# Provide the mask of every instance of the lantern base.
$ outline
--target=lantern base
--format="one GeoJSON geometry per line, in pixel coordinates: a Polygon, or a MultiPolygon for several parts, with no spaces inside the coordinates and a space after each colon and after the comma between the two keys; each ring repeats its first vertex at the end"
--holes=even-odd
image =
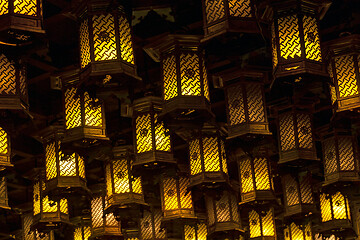
{"type": "Polygon", "coordinates": [[[69,200],[74,199],[76,200],[79,196],[91,196],[91,191],[87,188],[86,184],[86,180],[79,177],[57,177],[57,178],[50,180],[46,182],[46,187],[45,194],[48,194],[50,199],[54,201],[57,201],[61,199],[66,198],[69,200]]]}
{"type": "Polygon", "coordinates": [[[66,129],[63,141],[64,144],[68,143],[72,143],[76,147],[85,148],[93,145],[99,140],[106,141],[110,139],[106,136],[105,129],[106,128],[92,127],[76,127],[78,128],[66,129]]]}
{"type": "Polygon", "coordinates": [[[123,236],[121,232],[120,225],[118,226],[120,227],[101,227],[93,228],[92,231],[91,237],[88,239],[94,239],[111,240],[122,240],[123,238],[123,236]]]}
{"type": "Polygon", "coordinates": [[[165,210],[164,213],[163,222],[172,221],[180,221],[185,220],[187,221],[196,219],[196,217],[193,209],[177,209],[175,210],[165,210]]]}
{"type": "Polygon", "coordinates": [[[147,204],[145,203],[143,194],[131,193],[122,193],[118,194],[114,194],[109,197],[108,198],[109,209],[114,208],[123,207],[129,205],[140,205],[147,206],[147,204]]]}
{"type": "MultiPolygon", "coordinates": [[[[317,76],[321,76],[327,79],[328,79],[328,74],[324,63],[311,60],[296,59],[292,61],[284,63],[279,62],[278,66],[275,69],[273,73],[275,79],[286,77],[303,74],[308,74],[317,76]]],[[[313,81],[313,77],[311,80],[313,81]]]]}
{"type": "Polygon", "coordinates": [[[0,171],[2,171],[6,169],[6,168],[13,167],[14,165],[10,163],[10,156],[3,155],[1,156],[0,154],[0,171]]]}
{"type": "Polygon", "coordinates": [[[259,237],[250,238],[248,239],[255,240],[276,240],[276,236],[263,236],[259,237]]]}
{"type": "Polygon", "coordinates": [[[320,161],[321,160],[317,158],[316,152],[314,150],[296,149],[295,150],[291,150],[284,152],[280,152],[279,160],[278,164],[285,164],[290,166],[299,167],[304,166],[308,164],[308,162],[320,161]]]}
{"type": "Polygon", "coordinates": [[[334,109],[338,112],[345,111],[349,110],[358,109],[360,108],[360,96],[354,96],[352,97],[344,98],[337,100],[334,104],[334,109]]]}
{"type": "Polygon", "coordinates": [[[47,213],[39,214],[33,217],[33,223],[31,226],[31,230],[38,230],[39,232],[48,231],[52,230],[57,229],[65,225],[71,225],[68,214],[67,214],[55,212],[53,213],[47,213]]]}
{"type": "Polygon", "coordinates": [[[245,203],[256,201],[275,201],[276,199],[274,194],[273,191],[269,190],[265,190],[261,191],[261,190],[250,192],[241,194],[241,201],[245,203]]]}
{"type": "Polygon", "coordinates": [[[314,214],[317,210],[315,204],[300,204],[296,205],[290,206],[285,207],[285,212],[284,217],[287,218],[291,218],[291,220],[292,220],[297,217],[302,218],[306,215],[310,213],[314,214]]]}
{"type": "Polygon", "coordinates": [[[272,133],[270,132],[268,123],[243,123],[245,124],[241,124],[233,126],[228,126],[228,138],[226,139],[230,139],[243,136],[246,135],[272,135],[272,133]]]}
{"type": "Polygon", "coordinates": [[[0,109],[13,110],[29,111],[28,110],[28,104],[23,101],[20,97],[20,96],[15,95],[11,96],[7,95],[0,96],[0,109]]]}
{"type": "Polygon", "coordinates": [[[133,165],[134,170],[136,173],[136,169],[143,169],[160,168],[164,165],[175,165],[177,161],[173,158],[173,154],[171,152],[157,151],[148,151],[150,152],[139,153],[135,155],[136,159],[133,165]]]}
{"type": "Polygon", "coordinates": [[[11,209],[8,204],[8,199],[6,198],[1,198],[0,201],[0,209],[6,210],[10,210],[11,209]]]}
{"type": "Polygon", "coordinates": [[[351,182],[360,182],[360,177],[358,173],[358,171],[346,171],[348,172],[342,171],[344,172],[337,172],[330,174],[325,174],[325,180],[323,184],[323,186],[327,186],[336,183],[344,183],[340,185],[345,185],[351,182]]]}
{"type": "Polygon", "coordinates": [[[332,235],[334,234],[339,237],[340,235],[343,236],[354,236],[356,235],[352,227],[352,224],[350,220],[343,219],[339,219],[337,220],[333,220],[326,222],[321,223],[321,229],[319,232],[324,234],[328,233],[332,235]]]}
{"type": "Polygon", "coordinates": [[[210,225],[208,229],[208,234],[211,235],[221,232],[231,231],[236,232],[240,233],[239,234],[244,232],[245,231],[241,229],[241,227],[240,223],[234,222],[221,222],[217,223],[213,224],[215,225],[210,225]]]}
{"type": "Polygon", "coordinates": [[[190,176],[190,181],[189,188],[198,187],[207,189],[208,188],[212,189],[221,188],[225,186],[223,185],[229,185],[229,181],[228,176],[226,173],[222,172],[204,172],[206,173],[202,173],[190,176]]]}

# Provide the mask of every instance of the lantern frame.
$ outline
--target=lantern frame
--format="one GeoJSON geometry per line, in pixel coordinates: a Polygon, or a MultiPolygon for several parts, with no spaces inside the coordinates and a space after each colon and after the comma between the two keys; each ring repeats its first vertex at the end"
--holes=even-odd
{"type": "Polygon", "coordinates": [[[4,177],[0,177],[0,209],[4,209],[7,210],[12,209],[9,206],[8,197],[7,186],[7,182],[5,177],[3,176],[4,177]]]}
{"type": "Polygon", "coordinates": [[[183,229],[183,234],[182,239],[185,240],[206,240],[207,238],[207,224],[201,221],[197,221],[197,223],[192,223],[194,224],[188,223],[190,224],[184,224],[183,229]]]}
{"type": "Polygon", "coordinates": [[[160,231],[162,228],[161,224],[162,218],[162,213],[161,209],[159,209],[151,208],[150,211],[146,210],[144,212],[144,216],[140,220],[140,231],[141,239],[144,240],[163,240],[167,239],[165,231],[160,231]],[[150,228],[152,228],[150,230],[146,231],[146,230],[150,228]]]}
{"type": "Polygon", "coordinates": [[[284,230],[284,239],[286,240],[295,240],[299,239],[299,235],[300,234],[302,234],[302,238],[300,238],[300,239],[305,240],[312,240],[314,239],[312,231],[312,226],[311,222],[307,222],[304,227],[303,223],[302,225],[300,225],[293,222],[292,222],[289,224],[287,224],[284,230]],[[295,235],[296,233],[295,239],[291,236],[294,234],[295,235]],[[296,232],[294,233],[296,230],[301,232],[296,232]],[[288,236],[288,237],[286,236],[287,234],[288,236]],[[310,237],[309,235],[310,232],[310,237]]]}
{"type": "Polygon", "coordinates": [[[30,212],[22,214],[21,218],[22,226],[22,238],[20,239],[27,240],[54,240],[54,233],[53,231],[49,231],[51,232],[45,234],[43,233],[40,233],[36,230],[31,230],[31,227],[33,223],[33,214],[30,212]],[[43,234],[45,235],[43,236],[45,237],[40,237],[41,234],[43,234]]]}
{"type": "Polygon", "coordinates": [[[250,211],[249,212],[249,222],[250,234],[249,239],[254,240],[265,240],[263,239],[269,240],[273,240],[277,239],[276,228],[274,216],[274,210],[275,209],[271,208],[265,211],[266,215],[261,212],[263,211],[260,211],[260,213],[256,210],[254,209],[250,211]],[[250,221],[252,221],[250,218],[250,214],[253,213],[253,212],[255,217],[258,216],[258,219],[260,224],[259,228],[260,232],[260,236],[255,237],[251,237],[251,228],[250,224],[254,224],[250,221]],[[264,220],[263,218],[265,217],[269,217],[271,218],[270,221],[272,220],[273,229],[274,233],[273,235],[264,235],[264,228],[263,224],[264,220]],[[257,214],[257,215],[255,215],[254,214],[257,214]]]}
{"type": "Polygon", "coordinates": [[[11,164],[11,144],[10,137],[6,130],[1,127],[0,128],[0,147],[2,150],[2,152],[0,152],[0,171],[1,171],[9,167],[13,167],[13,164],[11,164]]]}
{"type": "Polygon", "coordinates": [[[91,235],[91,217],[89,216],[78,216],[71,219],[71,223],[73,224],[74,232],[73,239],[76,240],[86,240],[90,239],[91,235]]]}

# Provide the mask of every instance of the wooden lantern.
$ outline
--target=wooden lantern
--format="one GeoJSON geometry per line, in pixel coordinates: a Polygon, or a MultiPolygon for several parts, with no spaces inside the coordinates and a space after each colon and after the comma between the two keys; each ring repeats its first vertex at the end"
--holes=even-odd
{"type": "Polygon", "coordinates": [[[207,225],[204,223],[195,223],[197,224],[188,225],[184,225],[183,236],[183,240],[206,240],[207,238],[207,225]]]}
{"type": "Polygon", "coordinates": [[[255,17],[253,9],[253,0],[242,0],[238,1],[232,0],[202,0],[203,8],[204,27],[205,37],[206,40],[225,33],[228,32],[244,32],[255,33],[259,31],[257,26],[255,17]]]}
{"type": "Polygon", "coordinates": [[[321,51],[318,23],[320,12],[324,12],[328,6],[328,1],[310,0],[272,0],[271,4],[273,8],[273,23],[271,27],[273,66],[273,71],[276,78],[306,73],[322,76],[327,76],[321,51]]]}
{"type": "Polygon", "coordinates": [[[73,70],[75,71],[64,72],[61,76],[63,88],[63,93],[65,124],[65,135],[63,141],[67,143],[72,142],[78,146],[83,147],[100,140],[107,140],[106,133],[105,113],[103,104],[97,99],[90,96],[89,92],[78,88],[79,78],[78,70],[73,70]]]}
{"type": "Polygon", "coordinates": [[[80,216],[73,218],[71,221],[74,226],[74,230],[73,237],[74,240],[88,240],[91,236],[91,220],[89,217],[83,216],[80,216]]]}
{"type": "MultiPolygon", "coordinates": [[[[3,54],[0,54],[0,109],[13,110],[19,110],[28,111],[28,95],[27,84],[26,69],[22,61],[17,59],[11,59],[3,54]]],[[[2,26],[0,23],[0,30],[2,26]]],[[[1,20],[1,13],[0,18],[1,20]]]]}
{"type": "Polygon", "coordinates": [[[8,45],[15,46],[15,44],[19,44],[33,40],[30,38],[35,34],[44,33],[42,19],[43,21],[42,10],[42,1],[40,0],[19,1],[15,0],[3,0],[0,4],[0,41],[1,41],[8,45]]]}
{"type": "Polygon", "coordinates": [[[313,237],[311,224],[310,222],[304,225],[299,225],[293,222],[291,223],[285,227],[284,232],[284,239],[287,240],[313,240],[313,237]]]}
{"type": "Polygon", "coordinates": [[[328,71],[334,85],[330,85],[331,95],[332,102],[336,111],[350,110],[355,108],[359,108],[360,104],[360,97],[359,93],[360,81],[360,74],[359,70],[360,64],[360,35],[349,35],[326,43],[325,48],[327,53],[326,57],[328,61],[328,71]]]}
{"type": "Polygon", "coordinates": [[[10,209],[8,202],[8,198],[7,187],[6,179],[5,177],[1,177],[0,180],[0,209],[10,209]]]}
{"type": "Polygon", "coordinates": [[[26,213],[22,214],[22,229],[23,231],[22,238],[19,239],[28,240],[54,240],[54,233],[55,232],[51,231],[48,233],[41,233],[36,230],[32,230],[31,227],[33,223],[33,214],[31,213],[26,213]]]}
{"type": "Polygon", "coordinates": [[[250,235],[250,239],[255,239],[257,240],[262,239],[275,240],[276,238],[276,229],[275,225],[273,209],[272,209],[265,211],[261,211],[251,210],[249,213],[249,223],[250,235]]]}
{"type": "Polygon", "coordinates": [[[311,179],[311,175],[307,172],[302,172],[296,176],[290,175],[292,174],[287,174],[281,177],[282,181],[284,197],[285,209],[285,217],[294,217],[294,215],[298,215],[301,217],[309,213],[313,213],[317,210],[314,202],[313,195],[311,179]]]}
{"type": "Polygon", "coordinates": [[[161,111],[161,106],[162,102],[160,98],[148,96],[134,101],[133,126],[135,126],[134,132],[135,152],[136,159],[133,165],[135,170],[142,168],[156,168],[165,165],[174,165],[176,162],[173,157],[170,135],[169,134],[169,130],[165,128],[164,123],[159,120],[159,115],[161,111]]]}
{"type": "Polygon", "coordinates": [[[194,131],[192,137],[189,141],[190,174],[190,186],[213,185],[217,183],[221,183],[228,182],[228,175],[227,162],[225,148],[224,144],[223,133],[219,129],[212,127],[205,127],[198,131],[194,131]]]}
{"type": "Polygon", "coordinates": [[[206,203],[207,217],[209,235],[219,232],[241,232],[242,230],[239,211],[238,206],[238,201],[236,196],[234,192],[228,191],[227,190],[222,192],[217,196],[215,195],[211,195],[207,194],[205,199],[206,203]]]}
{"type": "Polygon", "coordinates": [[[279,158],[279,164],[295,165],[301,165],[307,161],[318,161],[316,153],[315,144],[313,138],[313,132],[312,115],[309,109],[304,108],[297,106],[290,106],[285,108],[278,110],[278,115],[277,120],[278,120],[279,158]]]}
{"type": "Polygon", "coordinates": [[[107,1],[102,1],[93,0],[89,1],[82,1],[78,8],[77,13],[80,24],[79,31],[80,55],[81,79],[87,79],[90,77],[101,78],[105,84],[114,77],[123,79],[126,78],[134,78],[139,79],[136,73],[136,69],[133,48],[131,27],[123,8],[118,5],[112,5],[107,1]]]}
{"type": "Polygon", "coordinates": [[[359,173],[358,147],[357,142],[354,136],[352,136],[351,131],[342,129],[329,129],[329,131],[324,132],[322,138],[322,143],[324,166],[324,174],[325,180],[324,185],[328,185],[337,182],[345,182],[360,181],[359,173]]]}
{"type": "Polygon", "coordinates": [[[11,151],[10,138],[5,130],[1,127],[0,128],[0,171],[4,170],[5,168],[13,166],[10,161],[11,161],[11,151]]]}
{"type": "Polygon", "coordinates": [[[106,193],[103,189],[107,188],[102,185],[98,186],[94,186],[92,190],[93,194],[93,198],[91,201],[91,218],[92,222],[91,227],[92,233],[91,231],[91,236],[100,239],[110,239],[119,240],[123,239],[121,231],[120,223],[116,220],[113,213],[105,213],[105,209],[109,204],[107,200],[106,193]]]}
{"type": "Polygon", "coordinates": [[[144,240],[163,240],[167,239],[166,237],[165,230],[161,229],[162,211],[159,209],[151,209],[150,211],[145,209],[143,217],[140,219],[141,239],[144,240]]]}
{"type": "Polygon", "coordinates": [[[168,35],[155,41],[151,44],[145,47],[146,52],[156,61],[162,63],[163,96],[164,102],[162,115],[167,123],[179,128],[178,124],[185,127],[187,122],[194,124],[194,120],[204,122],[213,117],[210,106],[210,96],[208,82],[208,77],[203,54],[200,48],[200,37],[188,35],[168,35]]]}

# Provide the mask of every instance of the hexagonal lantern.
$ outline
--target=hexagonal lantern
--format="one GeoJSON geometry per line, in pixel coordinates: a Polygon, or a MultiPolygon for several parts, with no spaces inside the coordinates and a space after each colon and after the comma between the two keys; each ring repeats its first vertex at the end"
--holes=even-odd
{"type": "Polygon", "coordinates": [[[169,134],[169,130],[165,128],[164,123],[159,120],[159,115],[161,111],[162,102],[160,98],[152,96],[148,96],[134,101],[133,126],[135,126],[134,132],[135,152],[136,159],[133,165],[135,171],[143,169],[160,167],[164,165],[174,165],[176,162],[173,157],[170,135],[169,134]]]}
{"type": "Polygon", "coordinates": [[[43,21],[42,10],[42,1],[40,0],[19,1],[15,0],[3,0],[0,4],[0,41],[4,42],[5,44],[15,46],[15,44],[19,44],[33,40],[30,38],[35,34],[44,33],[42,19],[43,21]]]}
{"type": "Polygon", "coordinates": [[[348,229],[352,229],[351,212],[349,206],[349,201],[346,195],[344,195],[340,192],[336,192],[335,194],[321,193],[320,196],[320,203],[322,222],[322,232],[330,232],[333,230],[348,229]]]}
{"type": "Polygon", "coordinates": [[[13,110],[20,110],[27,111],[29,107],[28,104],[28,93],[27,86],[26,69],[22,61],[18,59],[11,59],[10,56],[6,56],[1,53],[0,56],[0,109],[13,110]]]}
{"type": "Polygon", "coordinates": [[[227,190],[222,192],[217,195],[213,195],[207,194],[205,196],[207,215],[209,235],[215,234],[215,235],[219,232],[239,232],[239,233],[243,231],[241,225],[240,216],[238,206],[238,201],[235,193],[227,190]]]}
{"type": "Polygon", "coordinates": [[[4,170],[5,168],[13,166],[10,161],[11,161],[11,151],[10,138],[6,131],[1,127],[0,128],[0,171],[4,170]]]}
{"type": "Polygon", "coordinates": [[[0,209],[10,209],[8,202],[8,197],[7,188],[6,179],[5,177],[1,177],[0,180],[0,209]]]}
{"type": "Polygon", "coordinates": [[[165,234],[166,232],[165,230],[161,228],[162,215],[162,211],[159,209],[152,209],[150,210],[145,210],[143,216],[140,220],[141,239],[144,240],[162,240],[167,239],[165,234]]]}
{"type": "Polygon", "coordinates": [[[303,225],[299,225],[293,222],[285,226],[284,232],[284,236],[285,240],[312,240],[313,238],[311,224],[309,221],[308,223],[303,225]]]}
{"type": "Polygon", "coordinates": [[[162,68],[163,94],[164,103],[163,107],[162,116],[167,123],[175,128],[180,126],[185,127],[189,124],[194,124],[194,120],[198,121],[202,123],[213,117],[210,106],[210,97],[207,72],[203,53],[200,48],[200,37],[188,35],[168,35],[157,40],[145,47],[145,51],[156,61],[161,63],[162,68]]]}
{"type": "Polygon", "coordinates": [[[324,185],[328,185],[337,182],[347,182],[360,181],[359,171],[358,148],[356,138],[352,135],[351,130],[339,129],[334,128],[322,133],[322,144],[324,164],[324,176],[325,178],[324,185]]]}
{"type": "Polygon", "coordinates": [[[191,139],[188,140],[189,146],[190,170],[190,186],[211,185],[228,182],[228,171],[227,166],[226,155],[223,136],[225,135],[220,131],[221,130],[214,127],[207,126],[200,130],[193,132],[191,139]]]}
{"type": "Polygon", "coordinates": [[[359,108],[360,104],[359,90],[360,84],[360,74],[359,70],[360,64],[360,35],[355,34],[330,41],[325,44],[325,48],[327,53],[326,57],[328,61],[328,70],[330,77],[331,75],[333,85],[330,85],[331,95],[332,102],[336,111],[350,110],[355,108],[359,108]]]}
{"type": "Polygon", "coordinates": [[[88,240],[91,236],[91,221],[90,217],[84,216],[78,216],[76,217],[71,219],[72,224],[74,225],[74,229],[73,238],[75,240],[88,240]]]}
{"type": "Polygon", "coordinates": [[[27,240],[54,240],[54,233],[55,232],[51,231],[48,233],[41,233],[36,230],[32,230],[31,227],[33,223],[33,214],[31,213],[25,213],[23,214],[22,215],[22,228],[23,232],[22,237],[24,237],[20,239],[27,240]]]}
{"type": "Polygon", "coordinates": [[[316,153],[315,144],[313,138],[313,134],[312,115],[309,109],[298,106],[293,105],[279,109],[277,118],[278,122],[279,156],[279,164],[296,165],[300,165],[307,161],[318,161],[316,153]]]}
{"type": "Polygon", "coordinates": [[[258,239],[256,240],[263,239],[276,239],[276,230],[274,218],[274,214],[273,209],[270,209],[265,211],[261,211],[251,210],[249,213],[249,223],[250,235],[250,239],[258,239]]]}
{"type": "Polygon", "coordinates": [[[184,224],[183,233],[183,239],[186,240],[206,240],[207,238],[207,225],[204,223],[195,223],[197,224],[185,225],[184,224]]]}
{"type": "Polygon", "coordinates": [[[315,0],[271,0],[271,4],[273,9],[273,23],[271,27],[273,62],[273,70],[275,78],[307,73],[322,76],[327,76],[325,67],[323,63],[318,26],[318,21],[320,12],[324,12],[329,5],[327,1],[315,0]]]}
{"type": "Polygon", "coordinates": [[[90,1],[83,1],[78,5],[77,13],[80,24],[79,31],[80,53],[81,79],[87,79],[90,77],[96,77],[101,79],[105,84],[114,77],[118,79],[134,78],[139,79],[136,73],[136,69],[134,57],[131,27],[122,6],[115,4],[113,5],[107,1],[101,0],[92,0],[90,1]]]}
{"type": "Polygon", "coordinates": [[[295,176],[288,174],[281,176],[283,188],[285,208],[285,217],[294,217],[294,215],[299,215],[302,217],[310,212],[313,213],[316,211],[316,208],[313,197],[312,184],[311,182],[312,180],[310,173],[306,172],[301,172],[295,176]]]}
{"type": "Polygon", "coordinates": [[[78,146],[83,147],[100,140],[107,140],[106,133],[105,114],[103,104],[97,99],[90,96],[89,92],[78,88],[77,85],[79,82],[79,75],[78,70],[68,71],[70,72],[65,72],[60,76],[62,80],[63,90],[65,125],[65,135],[63,141],[65,143],[71,142],[78,146]]]}
{"type": "Polygon", "coordinates": [[[206,40],[225,33],[228,32],[237,32],[241,33],[246,32],[255,33],[259,31],[258,26],[256,22],[255,15],[253,9],[253,0],[239,0],[241,1],[233,0],[202,0],[203,8],[204,26],[205,38],[206,40]]]}

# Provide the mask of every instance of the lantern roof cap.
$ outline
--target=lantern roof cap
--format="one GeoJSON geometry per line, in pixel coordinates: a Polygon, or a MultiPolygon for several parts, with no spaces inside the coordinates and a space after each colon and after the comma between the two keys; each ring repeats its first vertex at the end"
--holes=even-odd
{"type": "Polygon", "coordinates": [[[154,109],[156,109],[161,110],[162,108],[163,101],[162,98],[155,96],[147,96],[134,100],[133,105],[135,111],[150,111],[154,109]]]}
{"type": "Polygon", "coordinates": [[[64,127],[63,125],[59,123],[59,124],[47,126],[47,127],[43,129],[38,132],[37,133],[35,137],[36,138],[42,142],[43,142],[56,138],[62,138],[62,137],[64,133],[64,127]]]}
{"type": "Polygon", "coordinates": [[[282,11],[295,10],[307,12],[312,13],[318,15],[321,20],[331,6],[331,1],[329,0],[268,0],[269,5],[276,11],[282,11]]]}
{"type": "Polygon", "coordinates": [[[323,44],[323,48],[326,56],[327,58],[332,56],[333,55],[338,55],[357,52],[360,54],[360,34],[347,34],[349,35],[344,35],[339,37],[339,38],[328,41],[323,44]]]}

